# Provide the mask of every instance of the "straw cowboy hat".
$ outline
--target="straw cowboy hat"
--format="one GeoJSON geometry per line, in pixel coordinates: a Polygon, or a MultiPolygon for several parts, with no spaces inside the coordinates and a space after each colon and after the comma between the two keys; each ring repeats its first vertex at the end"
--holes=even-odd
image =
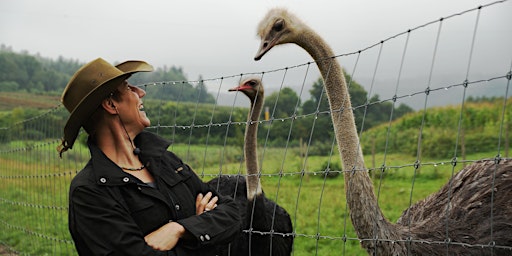
{"type": "Polygon", "coordinates": [[[82,66],[72,77],[63,92],[61,99],[62,103],[70,113],[69,117],[64,128],[64,137],[61,144],[58,149],[61,154],[72,147],[75,141],[81,127],[84,123],[94,112],[105,98],[112,92],[125,80],[129,78],[131,74],[138,72],[148,72],[153,71],[153,67],[149,64],[143,61],[127,61],[114,66],[109,63],[102,58],[98,58],[82,66]]]}

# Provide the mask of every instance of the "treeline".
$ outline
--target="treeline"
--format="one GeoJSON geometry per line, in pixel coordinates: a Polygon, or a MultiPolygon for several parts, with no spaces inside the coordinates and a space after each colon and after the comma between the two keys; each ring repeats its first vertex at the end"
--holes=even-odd
{"type": "MultiPolygon", "coordinates": [[[[313,85],[310,91],[310,98],[303,103],[295,91],[290,88],[286,87],[265,97],[264,110],[259,119],[260,123],[258,137],[261,145],[279,147],[288,146],[297,147],[309,144],[309,155],[327,155],[331,149],[334,133],[328,100],[323,90],[323,81],[319,78],[313,85]]],[[[153,122],[154,130],[163,135],[179,143],[202,144],[213,144],[222,145],[226,143],[233,145],[243,145],[245,126],[249,107],[238,107],[234,109],[226,106],[214,106],[210,104],[200,104],[171,101],[151,101],[145,100],[145,104],[148,115],[153,122]]],[[[394,112],[393,120],[413,111],[410,107],[403,105],[396,107],[390,102],[382,102],[377,95],[367,99],[367,93],[361,85],[353,80],[349,89],[352,99],[353,109],[359,129],[367,130],[390,119],[390,114],[394,112]]],[[[347,75],[346,79],[350,81],[351,77],[347,75]]]]}
{"type": "MultiPolygon", "coordinates": [[[[392,154],[396,153],[429,158],[450,159],[457,149],[457,156],[463,159],[464,155],[485,152],[499,151],[502,157],[508,157],[510,145],[510,129],[512,125],[512,108],[508,107],[503,114],[503,98],[494,98],[487,101],[479,100],[468,101],[464,104],[463,115],[460,114],[461,106],[438,107],[407,114],[392,122],[383,122],[363,132],[360,138],[365,155],[380,153],[392,154]]],[[[214,108],[212,104],[199,104],[183,102],[167,102],[163,104],[158,100],[145,100],[147,114],[152,120],[152,130],[178,143],[212,145],[243,145],[245,126],[248,108],[240,107],[217,106],[214,108]]],[[[258,137],[261,146],[284,147],[297,147],[309,144],[308,155],[329,155],[333,140],[333,131],[329,112],[315,111],[283,116],[271,116],[267,121],[262,115],[258,137]]],[[[68,115],[67,111],[62,107],[43,113],[33,109],[19,107],[10,112],[0,113],[0,142],[5,143],[12,141],[41,141],[62,137],[62,128],[68,115]]],[[[272,110],[275,103],[271,99],[264,104],[272,110]]],[[[78,140],[85,144],[86,136],[84,132],[78,140]]],[[[507,106],[512,105],[512,97],[507,100],[507,106]]],[[[384,115],[389,118],[389,112],[384,115]]]]}
{"type": "MultiPolygon", "coordinates": [[[[248,107],[216,106],[209,104],[199,104],[188,102],[165,101],[145,100],[146,113],[152,121],[152,130],[177,143],[195,144],[234,145],[243,145],[245,128],[248,112],[248,107]]],[[[298,96],[289,88],[284,88],[281,92],[277,92],[267,97],[264,106],[268,109],[267,120],[265,113],[261,113],[258,134],[259,144],[274,147],[297,147],[309,144],[309,155],[324,155],[329,154],[334,136],[330,112],[327,99],[317,103],[310,102],[305,106],[319,104],[320,108],[309,109],[302,107],[294,111],[293,106],[297,105],[298,96]]],[[[372,111],[367,111],[367,118],[364,126],[371,129],[372,125],[383,123],[385,118],[388,122],[390,112],[386,112],[380,119],[371,118],[370,115],[378,115],[376,111],[391,111],[392,107],[390,103],[373,104],[372,111]]],[[[364,113],[364,108],[353,110],[358,113],[364,113]]],[[[362,117],[358,115],[359,125],[362,126],[362,117]]],[[[84,144],[86,139],[85,135],[80,139],[84,144]]],[[[313,87],[321,85],[321,81],[313,87]]]]}
{"type": "Polygon", "coordinates": [[[507,98],[505,113],[504,109],[504,98],[469,98],[461,112],[461,106],[450,106],[433,108],[409,114],[390,124],[382,124],[365,132],[360,140],[365,153],[373,152],[402,153],[414,156],[449,159],[455,155],[462,156],[471,153],[499,151],[502,156],[508,156],[510,141],[510,129],[512,125],[512,98],[507,98]]]}
{"type": "MultiPolygon", "coordinates": [[[[243,145],[246,118],[248,113],[248,107],[215,106],[208,103],[199,104],[190,102],[166,101],[151,99],[145,99],[145,109],[152,122],[152,130],[178,143],[202,144],[231,145],[243,145]]],[[[261,145],[281,147],[285,146],[298,147],[311,141],[308,155],[323,155],[328,154],[331,148],[334,133],[328,105],[324,95],[314,96],[302,106],[317,106],[310,109],[303,107],[294,110],[294,106],[298,105],[298,97],[294,91],[285,87],[282,91],[269,95],[265,101],[265,107],[269,109],[268,120],[263,112],[258,137],[261,145]]],[[[43,141],[47,139],[62,138],[62,129],[69,113],[62,107],[49,110],[38,110],[26,107],[18,107],[10,111],[0,112],[0,141],[4,143],[11,141],[43,141]]],[[[374,109],[387,113],[380,118],[388,120],[390,111],[393,107],[388,103],[373,104],[367,111],[368,118],[364,122],[371,120],[370,115],[377,115],[374,109]]],[[[320,81],[313,86],[312,93],[322,85],[320,81]]],[[[353,110],[359,113],[364,113],[364,106],[353,110]]],[[[79,140],[85,144],[86,136],[83,132],[79,140]]],[[[371,122],[379,123],[384,121],[375,119],[371,122]]],[[[361,117],[357,116],[358,120],[362,121],[361,117]]],[[[370,124],[364,126],[370,128],[370,124]]]]}
{"type": "MultiPolygon", "coordinates": [[[[13,52],[11,48],[2,44],[0,47],[0,92],[16,92],[43,93],[60,95],[71,77],[84,63],[71,59],[67,59],[60,57],[56,60],[42,57],[38,54],[32,55],[25,51],[20,53],[13,52]]],[[[151,92],[148,97],[159,99],[168,99],[173,100],[179,96],[181,101],[191,101],[196,102],[198,99],[197,95],[200,93],[199,102],[208,103],[215,103],[215,97],[208,93],[204,84],[200,83],[194,86],[187,82],[183,82],[179,88],[175,87],[169,89],[159,88],[151,92]]],[[[132,83],[137,84],[160,81],[188,81],[181,68],[172,66],[173,67],[156,68],[155,72],[145,73],[134,77],[132,83]]]]}
{"type": "MultiPolygon", "coordinates": [[[[153,125],[162,124],[156,129],[177,141],[196,144],[205,142],[208,138],[209,143],[223,144],[225,140],[243,140],[244,125],[230,126],[228,131],[223,125],[204,126],[210,123],[245,122],[248,108],[237,108],[232,116],[231,109],[211,105],[215,103],[213,96],[208,93],[204,84],[200,81],[194,86],[188,83],[182,68],[174,67],[156,68],[155,72],[141,73],[131,78],[133,84],[147,84],[145,103],[147,112],[159,110],[151,114],[153,125]],[[176,85],[166,86],[154,82],[182,81],[176,85]],[[213,116],[212,111],[216,111],[213,116]]],[[[294,146],[311,141],[311,154],[323,154],[329,152],[334,136],[328,101],[323,88],[323,82],[320,77],[311,87],[309,99],[302,103],[295,90],[286,87],[279,91],[266,96],[265,104],[268,114],[263,113],[260,119],[270,118],[260,126],[260,138],[266,139],[263,143],[282,146],[286,143],[294,146]]],[[[60,94],[71,76],[82,64],[75,60],[67,60],[63,58],[53,60],[31,55],[27,53],[14,53],[3,45],[0,52],[0,90],[25,91],[31,95],[42,92],[60,94]]],[[[393,120],[413,111],[409,106],[403,104],[396,106],[390,101],[381,102],[378,95],[369,96],[363,87],[346,74],[346,78],[350,83],[349,91],[358,129],[364,131],[389,120],[393,112],[393,120]]],[[[66,113],[47,114],[57,123],[50,133],[40,129],[31,131],[33,126],[28,125],[24,129],[28,139],[42,139],[60,137],[61,122],[56,120],[66,119],[66,113]]],[[[0,127],[10,127],[14,120],[20,121],[30,119],[39,113],[31,110],[29,105],[17,107],[15,111],[0,113],[0,127]]]]}
{"type": "Polygon", "coordinates": [[[13,52],[8,48],[1,44],[0,49],[0,91],[5,92],[15,92],[22,91],[34,93],[58,93],[62,91],[73,73],[82,65],[75,60],[67,60],[60,58],[56,61],[44,58],[37,55],[33,56],[26,53],[17,53],[13,52]]]}

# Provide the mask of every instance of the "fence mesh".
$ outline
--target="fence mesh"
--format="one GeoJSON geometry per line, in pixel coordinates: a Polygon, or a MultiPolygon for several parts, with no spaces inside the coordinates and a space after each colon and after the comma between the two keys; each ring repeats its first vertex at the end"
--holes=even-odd
{"type": "MultiPolygon", "coordinates": [[[[382,210],[390,220],[395,221],[405,209],[436,190],[464,166],[482,158],[509,158],[509,144],[512,110],[509,91],[512,72],[512,56],[502,56],[496,60],[493,47],[482,48],[479,42],[484,41],[487,35],[478,30],[480,22],[498,8],[510,8],[508,1],[498,1],[424,24],[395,35],[355,52],[334,56],[354,80],[362,81],[369,90],[366,103],[352,107],[359,122],[361,144],[382,210]],[[461,44],[460,63],[456,81],[443,78],[443,60],[453,57],[442,44],[456,32],[449,27],[460,17],[474,20],[469,39],[461,44]],[[364,129],[369,110],[390,102],[393,107],[380,114],[390,118],[378,129],[364,129]],[[450,119],[440,122],[452,122],[449,129],[435,129],[431,126],[440,115],[434,105],[453,98],[458,99],[455,105],[446,111],[451,111],[450,119]],[[494,99],[486,104],[490,119],[482,117],[468,97],[477,96],[493,91],[494,99]],[[414,104],[417,115],[403,116],[410,128],[400,127],[393,116],[400,103],[414,104]],[[389,66],[393,66],[388,93],[381,99],[369,100],[384,83],[377,78],[384,72],[390,72],[389,66]],[[417,40],[431,40],[432,48],[418,50],[430,53],[416,64],[412,55],[417,40]],[[409,66],[420,67],[425,83],[411,85],[406,78],[409,66]],[[501,69],[481,74],[478,69],[490,55],[495,63],[503,63],[501,69]],[[364,62],[370,62],[370,75],[364,76],[364,62]],[[436,155],[427,152],[436,149],[436,155]]],[[[344,195],[343,172],[352,170],[341,170],[340,160],[331,126],[325,125],[330,119],[330,110],[319,108],[307,113],[300,111],[301,101],[284,115],[278,113],[278,106],[286,86],[294,79],[298,81],[295,92],[302,99],[307,91],[306,77],[317,75],[315,62],[310,62],[280,69],[207,79],[203,81],[158,81],[138,85],[148,91],[187,84],[207,83],[210,91],[217,95],[217,104],[209,105],[146,99],[146,110],[154,123],[148,129],[174,141],[170,149],[179,155],[206,181],[221,175],[245,175],[242,138],[246,123],[247,107],[237,106],[244,95],[234,93],[232,103],[219,102],[219,96],[226,86],[231,87],[247,76],[259,76],[263,81],[279,85],[272,102],[267,102],[267,118],[260,120],[259,148],[262,183],[267,196],[290,212],[295,232],[286,235],[295,236],[294,255],[343,255],[366,254],[359,246],[363,241],[356,236],[349,217],[349,211],[344,195]],[[330,138],[319,143],[314,140],[317,133],[328,133],[330,138]],[[185,109],[189,118],[181,118],[185,109]]],[[[60,158],[56,150],[62,135],[62,129],[68,114],[64,107],[58,105],[42,113],[0,129],[0,230],[0,244],[5,247],[4,251],[28,255],[76,255],[67,227],[69,181],[82,169],[89,157],[88,149],[84,146],[85,134],[81,134],[76,146],[60,158]]],[[[471,247],[507,248],[512,252],[512,245],[480,244],[467,244],[450,241],[407,240],[399,242],[438,243],[441,249],[447,244],[471,247]]],[[[495,24],[509,29],[508,24],[495,24]]],[[[257,231],[245,230],[244,232],[267,233],[257,231]]]]}

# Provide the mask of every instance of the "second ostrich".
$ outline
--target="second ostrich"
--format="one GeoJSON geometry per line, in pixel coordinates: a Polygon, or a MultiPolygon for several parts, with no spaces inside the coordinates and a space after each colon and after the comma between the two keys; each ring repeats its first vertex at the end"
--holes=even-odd
{"type": "Polygon", "coordinates": [[[512,243],[512,208],[510,201],[512,194],[512,160],[498,158],[478,161],[457,173],[451,180],[438,191],[404,211],[397,223],[393,224],[384,217],[375,195],[372,182],[365,166],[353,114],[348,90],[342,70],[332,50],[319,35],[287,10],[279,8],[271,9],[257,27],[262,42],[254,60],[258,60],[277,44],[294,43],[306,50],[315,60],[322,75],[331,110],[331,114],[338,147],[343,164],[346,196],[352,223],[363,247],[371,255],[510,255],[512,243]]]}
{"type": "Polygon", "coordinates": [[[241,82],[239,86],[231,89],[228,91],[239,91],[245,94],[250,100],[251,106],[249,111],[245,134],[244,152],[247,172],[245,179],[240,176],[221,176],[210,181],[209,184],[215,187],[219,193],[233,196],[238,205],[241,212],[245,232],[238,237],[232,244],[230,248],[222,248],[222,255],[252,255],[256,256],[265,255],[291,255],[293,243],[293,229],[290,216],[285,209],[266,197],[261,187],[258,163],[257,142],[258,121],[263,107],[264,99],[264,90],[260,78],[247,78],[241,82]]]}

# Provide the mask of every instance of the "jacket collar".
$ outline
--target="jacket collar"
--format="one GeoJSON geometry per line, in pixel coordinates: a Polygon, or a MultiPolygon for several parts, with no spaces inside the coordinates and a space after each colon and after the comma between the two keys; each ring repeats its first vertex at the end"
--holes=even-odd
{"type": "Polygon", "coordinates": [[[143,131],[137,135],[134,140],[134,144],[141,149],[141,158],[147,158],[158,157],[162,156],[167,149],[171,145],[171,141],[165,139],[153,133],[147,131],[143,131]]]}

